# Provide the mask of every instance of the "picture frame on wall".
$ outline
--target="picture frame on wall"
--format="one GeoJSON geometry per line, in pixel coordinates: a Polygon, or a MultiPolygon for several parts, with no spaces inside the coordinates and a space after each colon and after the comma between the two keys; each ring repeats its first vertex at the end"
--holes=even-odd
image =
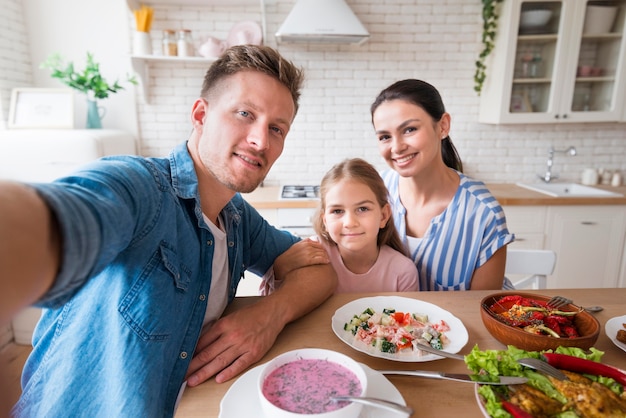
{"type": "Polygon", "coordinates": [[[9,114],[8,127],[11,129],[74,129],[74,93],[72,89],[52,88],[15,88],[12,90],[9,114]]]}

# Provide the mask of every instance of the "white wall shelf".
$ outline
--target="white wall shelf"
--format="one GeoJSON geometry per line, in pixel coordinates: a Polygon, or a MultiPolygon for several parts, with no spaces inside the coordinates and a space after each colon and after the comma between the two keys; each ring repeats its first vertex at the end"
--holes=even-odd
{"type": "MultiPolygon", "coordinates": [[[[195,56],[191,57],[166,56],[162,55],[131,55],[130,57],[133,70],[139,79],[140,89],[140,93],[146,103],[149,103],[150,91],[150,67],[156,64],[163,63],[188,64],[212,64],[217,58],[208,58],[195,56]]],[[[258,5],[261,21],[263,39],[266,39],[266,26],[265,7],[266,3],[271,3],[276,0],[147,0],[143,1],[135,0],[126,0],[127,7],[131,13],[135,10],[139,10],[142,4],[149,6],[160,5],[167,6],[191,7],[196,6],[249,6],[258,5]]]]}
{"type": "Polygon", "coordinates": [[[216,60],[212,58],[196,57],[156,56],[158,55],[147,56],[131,55],[131,63],[133,70],[137,75],[139,79],[139,86],[141,95],[146,103],[149,103],[149,86],[150,66],[155,63],[168,63],[168,62],[180,64],[185,63],[189,63],[210,64],[216,60]]]}

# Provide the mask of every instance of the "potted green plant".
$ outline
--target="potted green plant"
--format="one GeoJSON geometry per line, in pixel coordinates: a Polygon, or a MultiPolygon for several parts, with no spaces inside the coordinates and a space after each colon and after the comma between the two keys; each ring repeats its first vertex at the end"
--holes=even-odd
{"type": "MultiPolygon", "coordinates": [[[[94,59],[92,53],[87,52],[87,60],[85,68],[81,71],[76,70],[72,62],[66,63],[58,53],[51,54],[39,67],[52,70],[51,76],[58,79],[63,83],[87,95],[88,105],[87,128],[101,128],[101,110],[104,108],[98,107],[97,99],[105,99],[110,95],[124,89],[119,80],[115,80],[111,85],[100,73],[100,65],[94,59]]],[[[137,84],[137,80],[134,76],[126,75],[126,81],[132,84],[137,84]]]]}
{"type": "Polygon", "coordinates": [[[497,31],[498,11],[498,6],[504,0],[482,0],[482,16],[483,24],[482,41],[483,47],[475,64],[476,66],[474,78],[475,85],[474,90],[480,95],[484,81],[486,77],[486,68],[485,61],[489,54],[492,52],[497,31]]]}

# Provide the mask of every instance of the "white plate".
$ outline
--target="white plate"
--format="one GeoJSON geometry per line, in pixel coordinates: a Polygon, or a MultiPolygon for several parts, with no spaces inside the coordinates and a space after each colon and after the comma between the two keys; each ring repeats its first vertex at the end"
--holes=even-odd
{"type": "Polygon", "coordinates": [[[620,348],[624,351],[626,351],[626,344],[619,341],[616,338],[617,331],[624,328],[622,324],[626,324],[626,315],[621,316],[612,318],[606,322],[605,327],[605,332],[607,336],[616,346],[620,348]]]}
{"type": "Polygon", "coordinates": [[[480,386],[481,385],[473,385],[475,386],[474,391],[476,400],[479,407],[485,418],[491,418],[491,417],[488,412],[487,412],[484,398],[479,394],[478,390],[480,386]]]}
{"type": "MultiPolygon", "coordinates": [[[[250,370],[236,380],[224,396],[220,404],[220,409],[219,418],[227,418],[258,417],[261,409],[257,394],[257,381],[264,365],[260,365],[250,370]]],[[[386,379],[383,375],[361,363],[368,377],[368,386],[367,395],[381,398],[406,405],[406,403],[400,393],[393,384],[386,379]]],[[[365,405],[359,417],[362,418],[398,418],[398,414],[390,411],[365,405]]]]}
{"type": "Polygon", "coordinates": [[[227,45],[230,46],[245,44],[260,45],[262,41],[262,30],[259,24],[253,21],[243,21],[235,24],[231,29],[227,38],[227,45]]]}
{"type": "Polygon", "coordinates": [[[359,299],[351,302],[338,309],[332,318],[332,328],[335,334],[344,342],[355,349],[372,356],[402,362],[423,362],[436,360],[444,358],[435,354],[412,352],[405,350],[399,353],[383,353],[374,348],[361,343],[355,340],[351,332],[344,330],[344,326],[355,314],[359,314],[368,308],[381,312],[386,308],[404,312],[427,314],[430,322],[434,323],[444,320],[451,329],[445,333],[449,340],[443,351],[458,353],[468,341],[468,333],[461,320],[442,308],[430,303],[414,299],[397,296],[380,296],[359,299]]]}

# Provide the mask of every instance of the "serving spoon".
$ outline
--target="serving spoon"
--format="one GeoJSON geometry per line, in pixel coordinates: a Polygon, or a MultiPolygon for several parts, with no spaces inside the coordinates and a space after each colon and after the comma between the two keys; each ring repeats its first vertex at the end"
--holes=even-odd
{"type": "Polygon", "coordinates": [[[336,402],[344,401],[353,402],[357,402],[372,406],[389,410],[395,412],[406,414],[407,416],[411,416],[414,412],[412,408],[403,405],[398,403],[378,398],[370,397],[344,396],[334,396],[329,399],[336,402]]]}

